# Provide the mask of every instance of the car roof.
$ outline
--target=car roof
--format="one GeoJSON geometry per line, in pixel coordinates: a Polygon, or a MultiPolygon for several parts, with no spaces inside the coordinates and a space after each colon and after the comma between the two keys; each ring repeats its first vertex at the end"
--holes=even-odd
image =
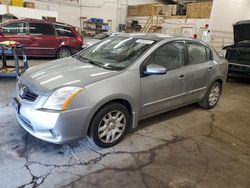
{"type": "Polygon", "coordinates": [[[130,37],[144,39],[153,40],[157,41],[173,37],[165,34],[155,33],[118,33],[120,34],[116,34],[116,36],[130,37]]]}
{"type": "Polygon", "coordinates": [[[48,23],[61,25],[69,27],[73,27],[74,26],[64,23],[60,22],[56,22],[45,20],[33,19],[26,18],[22,19],[18,19],[10,20],[6,22],[3,23],[8,23],[23,22],[21,21],[27,22],[31,22],[44,23],[48,23]]]}
{"type": "Polygon", "coordinates": [[[144,39],[158,41],[164,40],[166,39],[181,40],[198,41],[196,42],[204,43],[204,41],[198,40],[190,37],[176,36],[171,36],[166,34],[160,33],[120,33],[115,35],[116,36],[132,37],[135,38],[144,39]]]}

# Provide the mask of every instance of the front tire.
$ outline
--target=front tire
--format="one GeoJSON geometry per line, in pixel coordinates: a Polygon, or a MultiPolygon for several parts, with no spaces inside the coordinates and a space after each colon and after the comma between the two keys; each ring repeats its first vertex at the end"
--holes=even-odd
{"type": "Polygon", "coordinates": [[[56,56],[58,59],[67,57],[71,56],[71,50],[67,47],[61,47],[57,52],[56,56]]]}
{"type": "Polygon", "coordinates": [[[218,82],[214,82],[210,87],[207,93],[203,99],[203,100],[198,103],[200,107],[207,109],[211,109],[215,107],[217,103],[218,103],[222,88],[221,84],[218,82]]]}
{"type": "Polygon", "coordinates": [[[94,143],[98,146],[104,148],[110,147],[115,145],[121,141],[127,131],[128,128],[130,124],[130,115],[126,107],[119,103],[115,102],[104,106],[96,113],[91,123],[90,132],[90,136],[94,143]]]}

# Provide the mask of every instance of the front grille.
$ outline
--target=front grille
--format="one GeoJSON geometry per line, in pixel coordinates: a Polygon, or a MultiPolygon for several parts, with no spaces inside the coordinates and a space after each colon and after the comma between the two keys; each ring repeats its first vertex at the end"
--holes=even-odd
{"type": "Polygon", "coordinates": [[[25,94],[21,96],[19,96],[23,99],[25,99],[31,101],[35,101],[37,99],[38,95],[30,91],[26,91],[28,92],[25,92],[25,94]]]}
{"type": "Polygon", "coordinates": [[[23,99],[34,102],[37,98],[38,96],[39,95],[35,93],[28,89],[24,84],[20,83],[19,82],[18,87],[19,96],[23,99]]]}

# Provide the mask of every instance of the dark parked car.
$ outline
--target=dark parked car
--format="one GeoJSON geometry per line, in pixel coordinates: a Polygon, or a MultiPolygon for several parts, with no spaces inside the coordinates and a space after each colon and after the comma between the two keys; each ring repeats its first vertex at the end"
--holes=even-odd
{"type": "Polygon", "coordinates": [[[232,45],[224,47],[224,50],[226,50],[226,58],[229,62],[229,66],[228,75],[229,77],[233,77],[250,78],[250,20],[246,20],[244,21],[240,21],[233,25],[234,33],[234,45],[232,45]]]}
{"type": "Polygon", "coordinates": [[[50,57],[54,57],[61,58],[69,56],[77,52],[81,49],[83,43],[83,39],[76,29],[76,28],[70,25],[62,23],[56,22],[51,22],[43,20],[29,19],[21,19],[17,20],[13,20],[0,24],[0,42],[3,41],[13,40],[25,45],[28,56],[37,56],[41,57],[43,56],[50,57]]]}

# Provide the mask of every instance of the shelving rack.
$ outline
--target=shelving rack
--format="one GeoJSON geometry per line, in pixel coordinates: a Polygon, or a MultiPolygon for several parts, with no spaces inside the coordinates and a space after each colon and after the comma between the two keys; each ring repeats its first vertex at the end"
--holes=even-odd
{"type": "Polygon", "coordinates": [[[95,18],[88,19],[85,17],[84,16],[81,20],[81,28],[82,28],[81,30],[83,35],[92,36],[94,36],[102,32],[105,32],[109,30],[109,24],[107,23],[103,23],[103,19],[99,19],[95,18]]]}

